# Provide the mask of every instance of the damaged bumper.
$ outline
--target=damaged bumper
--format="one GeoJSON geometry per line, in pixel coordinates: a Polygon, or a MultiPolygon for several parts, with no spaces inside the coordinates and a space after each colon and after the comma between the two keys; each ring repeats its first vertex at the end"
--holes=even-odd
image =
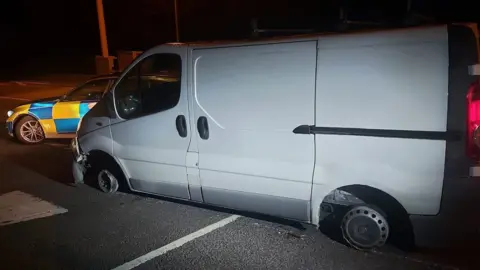
{"type": "Polygon", "coordinates": [[[85,166],[73,160],[72,165],[72,171],[75,182],[76,183],[84,183],[84,177],[86,170],[85,166]]]}
{"type": "Polygon", "coordinates": [[[73,153],[72,169],[72,173],[75,181],[75,183],[84,183],[84,177],[87,169],[86,166],[86,155],[82,153],[82,152],[78,144],[78,142],[77,138],[74,138],[71,143],[71,149],[73,153]]]}

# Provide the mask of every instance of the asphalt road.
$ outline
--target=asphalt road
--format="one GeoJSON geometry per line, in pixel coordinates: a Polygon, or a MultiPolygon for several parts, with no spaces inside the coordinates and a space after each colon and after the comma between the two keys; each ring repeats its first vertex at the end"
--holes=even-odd
{"type": "MultiPolygon", "coordinates": [[[[0,131],[0,196],[13,191],[22,191],[66,209],[65,213],[8,225],[0,226],[0,269],[112,269],[132,261],[142,262],[136,259],[154,251],[146,262],[140,263],[137,269],[352,269],[452,269],[456,264],[447,265],[439,258],[432,258],[416,254],[403,254],[393,249],[368,253],[353,250],[328,238],[312,227],[307,226],[303,228],[297,224],[255,216],[242,216],[227,224],[196,238],[188,235],[204,231],[211,225],[237,214],[222,210],[185,203],[169,199],[125,193],[106,195],[87,185],[72,185],[71,167],[71,155],[68,148],[68,141],[55,141],[36,146],[20,145],[6,135],[6,131],[0,131]],[[185,243],[176,248],[178,238],[185,243]]],[[[5,122],[6,111],[22,101],[14,98],[31,99],[58,93],[60,89],[52,90],[45,86],[14,86],[2,85],[0,89],[0,122],[5,122]]]]}

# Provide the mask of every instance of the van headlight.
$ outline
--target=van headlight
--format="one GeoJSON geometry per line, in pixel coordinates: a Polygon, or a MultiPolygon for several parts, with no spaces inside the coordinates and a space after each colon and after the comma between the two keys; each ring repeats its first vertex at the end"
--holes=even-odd
{"type": "Polygon", "coordinates": [[[75,156],[79,154],[78,143],[78,141],[76,137],[71,140],[71,142],[70,147],[75,156]]]}
{"type": "Polygon", "coordinates": [[[80,162],[84,160],[84,156],[81,151],[82,151],[79,145],[78,138],[76,137],[72,139],[71,144],[70,146],[74,156],[74,158],[76,162],[80,162]]]}
{"type": "Polygon", "coordinates": [[[7,111],[7,116],[10,117],[12,116],[14,112],[12,110],[8,110],[10,111],[7,111]]]}

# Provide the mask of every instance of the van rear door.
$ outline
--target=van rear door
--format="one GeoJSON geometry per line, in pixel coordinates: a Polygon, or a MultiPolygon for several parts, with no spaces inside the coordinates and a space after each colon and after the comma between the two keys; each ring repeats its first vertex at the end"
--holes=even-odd
{"type": "Polygon", "coordinates": [[[478,177],[478,161],[479,153],[476,145],[473,140],[475,126],[480,118],[477,92],[479,91],[478,78],[472,73],[474,65],[479,62],[478,35],[476,35],[476,26],[460,24],[448,26],[449,58],[448,91],[448,111],[447,130],[458,135],[458,139],[447,141],[446,147],[445,170],[441,204],[439,215],[433,218],[421,216],[410,216],[415,232],[417,245],[422,246],[451,247],[459,247],[466,248],[480,240],[479,230],[480,226],[480,217],[478,207],[480,203],[480,182],[478,177]]]}

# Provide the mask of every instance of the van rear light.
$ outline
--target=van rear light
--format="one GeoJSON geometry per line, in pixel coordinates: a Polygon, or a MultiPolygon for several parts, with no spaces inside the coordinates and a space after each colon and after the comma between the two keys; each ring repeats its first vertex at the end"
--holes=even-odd
{"type": "Polygon", "coordinates": [[[477,81],[471,85],[468,91],[467,98],[467,132],[466,136],[467,150],[467,155],[476,161],[480,158],[480,82],[477,81]]]}

